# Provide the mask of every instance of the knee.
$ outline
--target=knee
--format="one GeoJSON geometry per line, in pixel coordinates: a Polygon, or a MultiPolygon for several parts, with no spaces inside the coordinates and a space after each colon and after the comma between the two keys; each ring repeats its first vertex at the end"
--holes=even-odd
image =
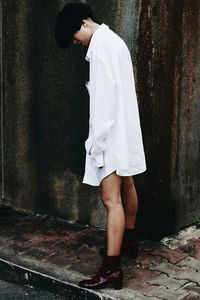
{"type": "Polygon", "coordinates": [[[104,193],[102,193],[101,196],[101,200],[103,204],[107,209],[111,209],[113,207],[117,205],[115,204],[120,204],[122,203],[120,194],[112,195],[104,193]]]}
{"type": "Polygon", "coordinates": [[[128,177],[122,184],[122,188],[124,192],[127,192],[133,189],[135,189],[135,187],[133,179],[130,177],[128,177]]]}

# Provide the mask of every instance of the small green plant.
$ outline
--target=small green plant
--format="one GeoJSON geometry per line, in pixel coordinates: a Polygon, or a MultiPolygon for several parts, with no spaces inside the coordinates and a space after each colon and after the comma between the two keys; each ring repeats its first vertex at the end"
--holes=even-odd
{"type": "Polygon", "coordinates": [[[200,229],[200,219],[195,219],[197,220],[194,220],[192,224],[198,229],[200,229]]]}

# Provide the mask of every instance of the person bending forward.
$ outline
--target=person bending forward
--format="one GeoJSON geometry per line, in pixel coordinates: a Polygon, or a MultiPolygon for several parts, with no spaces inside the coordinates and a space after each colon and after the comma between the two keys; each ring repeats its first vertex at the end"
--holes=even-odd
{"type": "Polygon", "coordinates": [[[107,215],[106,234],[107,238],[106,247],[99,250],[103,258],[102,265],[93,278],[79,282],[79,286],[92,289],[105,287],[109,284],[113,285],[115,289],[122,289],[123,271],[121,267],[121,253],[128,253],[133,257],[137,257],[138,243],[135,234],[135,226],[138,202],[136,190],[132,176],[144,172],[146,168],[146,164],[136,95],[135,84],[132,62],[129,50],[122,38],[114,32],[105,23],[99,24],[94,21],[92,8],[86,4],[73,2],[66,5],[58,14],[55,27],[55,38],[59,47],[66,48],[73,43],[87,47],[87,52],[85,58],[90,64],[89,80],[86,84],[90,98],[89,134],[85,144],[86,153],[84,178],[82,182],[94,186],[100,186],[101,200],[106,209],[107,215]]]}

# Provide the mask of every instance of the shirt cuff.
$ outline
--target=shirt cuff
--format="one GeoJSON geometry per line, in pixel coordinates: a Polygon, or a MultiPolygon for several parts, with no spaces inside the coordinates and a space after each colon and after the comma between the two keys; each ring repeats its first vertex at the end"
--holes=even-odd
{"type": "Polygon", "coordinates": [[[103,167],[104,165],[104,161],[103,152],[100,153],[94,156],[94,158],[96,162],[96,166],[99,167],[103,167]]]}

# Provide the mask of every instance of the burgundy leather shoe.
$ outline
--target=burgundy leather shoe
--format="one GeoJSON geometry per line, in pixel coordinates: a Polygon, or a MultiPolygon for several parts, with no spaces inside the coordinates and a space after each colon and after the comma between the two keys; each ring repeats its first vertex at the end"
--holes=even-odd
{"type": "Polygon", "coordinates": [[[115,289],[122,289],[123,273],[123,271],[121,267],[121,256],[108,256],[107,254],[103,256],[103,258],[102,265],[94,277],[90,279],[80,281],[78,285],[85,288],[92,289],[96,289],[103,288],[111,284],[114,288],[115,289]]]}
{"type": "Polygon", "coordinates": [[[106,286],[111,285],[117,290],[122,289],[123,273],[122,269],[121,268],[117,270],[113,272],[114,271],[109,270],[103,274],[97,275],[95,275],[92,279],[84,280],[80,281],[78,285],[81,287],[82,287],[90,289],[98,289],[108,287],[106,286]]]}

